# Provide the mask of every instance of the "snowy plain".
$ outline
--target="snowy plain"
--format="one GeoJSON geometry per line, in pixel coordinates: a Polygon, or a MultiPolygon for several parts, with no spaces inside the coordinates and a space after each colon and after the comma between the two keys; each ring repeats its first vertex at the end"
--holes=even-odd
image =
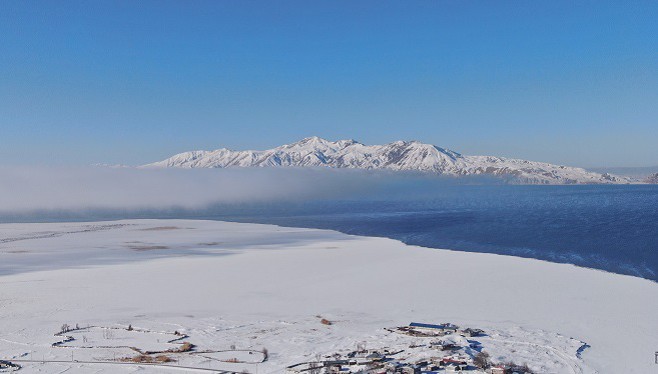
{"type": "Polygon", "coordinates": [[[450,323],[484,329],[489,336],[478,339],[494,359],[524,361],[543,373],[658,373],[653,354],[658,350],[658,284],[647,280],[560,264],[490,254],[468,253],[409,246],[390,239],[357,237],[331,231],[196,220],[128,220],[108,222],[0,225],[0,359],[36,360],[20,363],[26,372],[53,373],[168,372],[165,367],[84,363],[132,356],[136,353],[124,345],[130,334],[87,333],[84,343],[103,342],[103,347],[87,348],[78,341],[67,346],[53,347],[63,337],[55,335],[64,323],[103,329],[133,327],[141,332],[130,344],[167,348],[166,334],[176,332],[187,335],[198,353],[176,355],[176,365],[220,370],[266,373],[284,372],[286,366],[324,354],[349,351],[362,341],[372,348],[409,346],[411,338],[385,330],[413,322],[450,323]],[[243,356],[268,348],[267,362],[225,363],[226,350],[236,349],[243,356]],[[333,321],[333,325],[320,324],[320,317],[333,321]]]}

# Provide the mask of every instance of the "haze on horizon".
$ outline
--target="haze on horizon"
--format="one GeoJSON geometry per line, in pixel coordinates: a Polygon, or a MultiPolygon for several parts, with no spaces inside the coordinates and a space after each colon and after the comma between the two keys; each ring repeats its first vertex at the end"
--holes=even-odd
{"type": "Polygon", "coordinates": [[[7,1],[0,3],[0,137],[2,165],[85,165],[98,163],[139,165],[160,160],[179,152],[197,149],[266,149],[314,135],[333,140],[352,138],[369,145],[414,139],[471,155],[494,155],[583,167],[658,166],[658,45],[658,2],[512,2],[348,1],[318,2],[288,1],[275,2],[210,1],[72,2],[7,1]]]}

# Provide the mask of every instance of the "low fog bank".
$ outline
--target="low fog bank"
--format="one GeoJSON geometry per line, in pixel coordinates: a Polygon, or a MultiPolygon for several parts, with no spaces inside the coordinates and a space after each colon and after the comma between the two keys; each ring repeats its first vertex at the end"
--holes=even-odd
{"type": "Polygon", "coordinates": [[[46,211],[120,210],[124,211],[180,209],[191,210],[204,209],[217,204],[284,202],[294,202],[331,199],[402,198],[410,196],[434,195],[443,185],[496,183],[493,179],[479,178],[456,179],[422,174],[385,171],[277,168],[213,169],[143,169],[98,167],[76,168],[34,168],[0,168],[0,213],[4,215],[46,211]]]}

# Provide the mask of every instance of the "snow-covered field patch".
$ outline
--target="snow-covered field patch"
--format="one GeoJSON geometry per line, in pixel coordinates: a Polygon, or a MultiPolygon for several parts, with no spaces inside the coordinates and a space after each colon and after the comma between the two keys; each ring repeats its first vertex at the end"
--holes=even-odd
{"type": "Polygon", "coordinates": [[[89,326],[62,332],[56,335],[64,338],[60,343],[56,343],[55,347],[70,348],[105,348],[109,349],[118,348],[129,348],[141,352],[164,352],[170,350],[177,350],[182,343],[179,342],[187,337],[176,333],[158,332],[128,327],[113,327],[89,326]]]}

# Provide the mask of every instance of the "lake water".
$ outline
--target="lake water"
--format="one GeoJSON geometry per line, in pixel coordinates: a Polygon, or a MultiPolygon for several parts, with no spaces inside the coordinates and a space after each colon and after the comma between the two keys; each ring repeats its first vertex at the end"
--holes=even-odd
{"type": "Polygon", "coordinates": [[[430,194],[420,190],[425,186],[407,189],[403,188],[391,195],[362,196],[357,199],[347,200],[249,204],[217,206],[199,211],[101,212],[42,214],[30,217],[0,217],[5,222],[20,221],[96,220],[126,218],[198,218],[275,224],[288,226],[331,229],[351,234],[394,238],[409,244],[466,251],[497,253],[565,263],[647,278],[658,282],[658,185],[613,186],[491,186],[459,185],[455,186],[434,186],[430,194]]]}
{"type": "Polygon", "coordinates": [[[288,226],[334,229],[349,234],[386,237],[421,246],[511,255],[579,265],[613,272],[638,276],[658,281],[658,186],[451,186],[430,198],[399,197],[393,200],[328,201],[299,204],[285,204],[251,205],[218,209],[205,217],[246,222],[271,223],[288,226]]]}

